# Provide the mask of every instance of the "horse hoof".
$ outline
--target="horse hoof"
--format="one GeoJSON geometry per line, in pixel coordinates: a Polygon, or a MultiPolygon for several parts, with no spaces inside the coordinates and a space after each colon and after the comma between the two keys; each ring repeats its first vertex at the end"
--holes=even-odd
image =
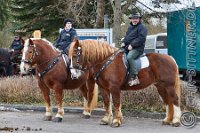
{"type": "Polygon", "coordinates": [[[110,126],[113,127],[118,127],[122,124],[118,123],[114,123],[110,126]]]}
{"type": "Polygon", "coordinates": [[[170,125],[170,123],[165,121],[164,122],[163,120],[162,125],[170,125]]]}
{"type": "Polygon", "coordinates": [[[109,125],[109,122],[102,120],[100,121],[100,125],[109,125]]]}
{"type": "Polygon", "coordinates": [[[62,118],[58,117],[55,117],[53,120],[53,122],[62,122],[62,118]]]}
{"type": "Polygon", "coordinates": [[[90,117],[90,115],[82,115],[82,118],[87,119],[91,118],[90,117]]]}
{"type": "Polygon", "coordinates": [[[173,123],[172,126],[175,127],[179,127],[180,126],[180,122],[175,122],[177,123],[173,123]]]}
{"type": "Polygon", "coordinates": [[[43,120],[46,121],[51,121],[52,120],[52,116],[44,116],[43,120]]]}

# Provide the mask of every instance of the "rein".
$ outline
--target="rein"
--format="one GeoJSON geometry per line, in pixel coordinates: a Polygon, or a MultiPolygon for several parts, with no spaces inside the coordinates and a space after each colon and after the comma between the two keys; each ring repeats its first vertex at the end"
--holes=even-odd
{"type": "Polygon", "coordinates": [[[33,52],[32,50],[33,54],[32,57],[29,59],[23,59],[20,61],[26,63],[31,64],[34,58],[34,57],[39,55],[37,51],[36,50],[36,45],[29,45],[29,47],[34,47],[33,52]]]}

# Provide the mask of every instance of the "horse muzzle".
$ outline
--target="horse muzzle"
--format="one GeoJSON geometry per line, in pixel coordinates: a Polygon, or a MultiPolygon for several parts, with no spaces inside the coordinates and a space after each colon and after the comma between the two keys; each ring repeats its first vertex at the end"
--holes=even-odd
{"type": "Polygon", "coordinates": [[[31,74],[34,68],[33,68],[29,65],[28,65],[23,62],[21,62],[20,67],[20,74],[23,75],[31,74]]]}
{"type": "Polygon", "coordinates": [[[79,70],[71,68],[70,70],[71,74],[71,78],[74,80],[75,79],[79,79],[79,77],[83,74],[81,70],[79,70]]]}

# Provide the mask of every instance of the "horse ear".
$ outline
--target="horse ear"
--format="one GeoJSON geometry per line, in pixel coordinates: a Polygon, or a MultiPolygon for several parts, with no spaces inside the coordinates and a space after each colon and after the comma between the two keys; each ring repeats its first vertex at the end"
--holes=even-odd
{"type": "Polygon", "coordinates": [[[74,37],[73,42],[79,41],[78,40],[78,38],[76,37],[74,37]]]}
{"type": "Polygon", "coordinates": [[[73,41],[74,43],[75,41],[75,46],[79,46],[79,42],[77,38],[75,37],[73,41]]]}
{"type": "Polygon", "coordinates": [[[30,38],[29,41],[29,45],[33,45],[33,42],[30,38]]]}

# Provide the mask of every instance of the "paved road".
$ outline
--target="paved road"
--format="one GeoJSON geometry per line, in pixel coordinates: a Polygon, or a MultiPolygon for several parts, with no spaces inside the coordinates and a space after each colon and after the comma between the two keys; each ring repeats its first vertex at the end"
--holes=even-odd
{"type": "MultiPolygon", "coordinates": [[[[126,117],[124,118],[122,126],[118,128],[113,128],[109,126],[107,126],[99,125],[99,120],[100,120],[102,116],[92,116],[91,119],[85,119],[81,118],[81,114],[67,113],[66,113],[62,123],[55,123],[51,121],[44,121],[42,120],[44,112],[28,112],[24,111],[16,112],[0,111],[0,127],[1,129],[7,127],[16,129],[18,131],[14,131],[12,132],[27,133],[37,132],[46,133],[161,133],[170,133],[168,132],[175,133],[187,133],[185,132],[199,133],[200,129],[200,125],[198,122],[195,127],[191,129],[187,129],[183,127],[177,127],[177,128],[169,126],[165,126],[161,125],[161,120],[151,119],[146,119],[131,117],[130,118],[126,117]]],[[[9,132],[7,131],[0,131],[1,132],[9,132]]]]}

